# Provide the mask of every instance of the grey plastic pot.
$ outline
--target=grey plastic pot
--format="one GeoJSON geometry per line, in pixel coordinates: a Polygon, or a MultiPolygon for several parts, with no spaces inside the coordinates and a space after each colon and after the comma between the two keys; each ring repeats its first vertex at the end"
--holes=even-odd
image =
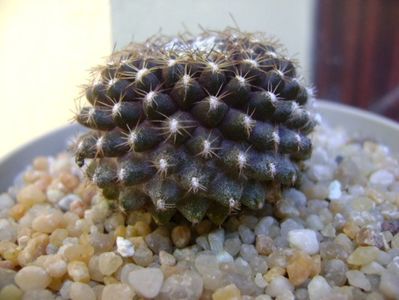
{"type": "MultiPolygon", "coordinates": [[[[395,153],[399,153],[399,124],[380,116],[355,108],[340,104],[320,100],[316,102],[316,108],[322,117],[323,121],[332,126],[344,127],[349,131],[368,138],[372,138],[390,147],[395,153]]],[[[17,174],[24,170],[34,157],[41,155],[54,155],[66,149],[68,140],[72,137],[77,135],[83,128],[77,125],[71,125],[66,127],[53,131],[35,140],[12,152],[0,160],[0,192],[6,191],[13,181],[17,174]]]]}

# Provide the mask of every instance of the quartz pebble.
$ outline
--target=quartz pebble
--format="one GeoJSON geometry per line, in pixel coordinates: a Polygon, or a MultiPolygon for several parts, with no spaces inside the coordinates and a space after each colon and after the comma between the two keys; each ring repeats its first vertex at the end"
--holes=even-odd
{"type": "Polygon", "coordinates": [[[337,200],[341,198],[342,193],[341,188],[341,184],[339,181],[335,180],[329,184],[329,193],[328,198],[331,200],[337,200]]]}
{"type": "Polygon", "coordinates": [[[90,278],[89,271],[87,266],[84,262],[78,261],[73,261],[68,264],[67,269],[68,274],[74,281],[85,282],[89,282],[90,278]]]}
{"type": "Polygon", "coordinates": [[[323,277],[319,276],[316,276],[309,282],[308,287],[309,299],[312,300],[317,300],[322,299],[331,292],[331,287],[323,277]]]}
{"type": "Polygon", "coordinates": [[[256,297],[255,300],[272,300],[272,298],[268,295],[260,295],[256,297]]]}
{"type": "Polygon", "coordinates": [[[261,288],[265,288],[267,285],[267,283],[263,277],[261,273],[256,273],[254,282],[255,282],[256,285],[261,288]]]}
{"type": "Polygon", "coordinates": [[[47,257],[43,263],[43,266],[49,275],[54,278],[59,278],[63,276],[64,276],[67,271],[67,265],[66,261],[61,258],[60,256],[56,255],[52,255],[47,257]]]}
{"type": "Polygon", "coordinates": [[[309,254],[314,254],[318,252],[319,250],[319,242],[316,235],[315,231],[307,229],[295,229],[297,230],[292,230],[288,232],[288,240],[290,244],[291,247],[294,247],[303,251],[309,254]]]}
{"type": "Polygon", "coordinates": [[[356,248],[354,252],[349,256],[347,260],[349,264],[360,266],[366,265],[376,260],[378,256],[379,252],[378,248],[377,248],[373,246],[367,246],[365,247],[360,247],[356,248]]]}
{"type": "Polygon", "coordinates": [[[21,189],[17,196],[17,201],[20,203],[29,207],[35,204],[45,202],[46,198],[46,196],[36,185],[32,184],[26,186],[21,189]]]}
{"type": "Polygon", "coordinates": [[[239,238],[237,237],[233,237],[235,238],[230,238],[225,240],[224,245],[224,249],[232,255],[234,256],[238,254],[240,252],[241,246],[241,242],[239,238]]]}
{"type": "Polygon", "coordinates": [[[221,251],[223,251],[223,246],[225,237],[225,233],[223,229],[219,229],[217,230],[212,232],[208,234],[208,239],[210,246],[211,250],[215,253],[217,253],[221,251]]]}
{"type": "Polygon", "coordinates": [[[36,289],[32,290],[29,290],[24,293],[22,300],[55,300],[55,295],[48,290],[44,289],[36,289]]]}
{"type": "Polygon", "coordinates": [[[75,282],[71,284],[69,293],[71,300],[96,300],[96,296],[92,288],[87,284],[82,283],[78,282],[75,282]]]}
{"type": "Polygon", "coordinates": [[[294,290],[294,287],[289,281],[286,277],[280,276],[276,276],[271,280],[266,289],[266,293],[272,297],[276,297],[280,295],[285,291],[290,291],[290,292],[294,290]]]}
{"type": "Polygon", "coordinates": [[[348,269],[347,265],[341,260],[339,259],[333,259],[326,261],[324,265],[324,275],[326,280],[333,285],[340,286],[344,285],[347,279],[345,275],[348,269]]]}
{"type": "Polygon", "coordinates": [[[163,228],[160,227],[149,234],[145,237],[145,240],[148,246],[153,252],[158,253],[159,253],[159,251],[163,250],[169,253],[173,251],[172,242],[167,231],[163,228]]]}
{"type": "Polygon", "coordinates": [[[160,292],[159,298],[165,300],[176,300],[191,299],[195,300],[200,298],[202,294],[203,288],[203,282],[201,277],[198,273],[193,271],[188,270],[180,274],[175,274],[167,278],[164,283],[160,292]]]}
{"type": "Polygon", "coordinates": [[[114,284],[109,284],[104,287],[102,291],[102,295],[101,300],[115,299],[120,300],[130,300],[134,297],[134,293],[127,284],[119,283],[112,283],[114,284]]]}
{"type": "Polygon", "coordinates": [[[252,244],[255,240],[255,235],[250,228],[249,228],[245,225],[240,225],[238,229],[240,237],[243,243],[248,244],[252,244]]]}
{"type": "Polygon", "coordinates": [[[379,288],[382,293],[386,296],[392,298],[398,297],[399,293],[399,276],[398,272],[394,272],[389,270],[386,271],[381,274],[381,279],[379,288]]]}
{"type": "Polygon", "coordinates": [[[176,260],[174,256],[173,255],[168,253],[165,251],[161,250],[159,253],[159,259],[161,264],[164,265],[172,266],[176,264],[176,260]]]}
{"type": "Polygon", "coordinates": [[[51,233],[58,228],[60,228],[64,226],[63,216],[61,212],[57,210],[48,214],[40,215],[33,220],[32,225],[32,229],[39,232],[47,233],[51,233]]]}
{"type": "Polygon", "coordinates": [[[191,237],[191,231],[189,227],[184,225],[182,226],[178,226],[174,227],[171,233],[171,238],[175,246],[179,248],[183,248],[183,247],[187,246],[190,241],[191,237]]]}
{"type": "Polygon", "coordinates": [[[116,240],[117,248],[117,252],[123,257],[130,257],[134,255],[134,247],[133,243],[129,240],[118,236],[116,240]]]}
{"type": "Polygon", "coordinates": [[[112,274],[122,265],[123,261],[121,257],[113,252],[106,252],[99,255],[99,271],[104,275],[108,276],[112,274]]]}
{"type": "Polygon", "coordinates": [[[4,286],[15,283],[14,282],[14,280],[16,273],[17,272],[13,270],[9,270],[4,268],[0,268],[0,291],[4,286]]]}
{"type": "Polygon", "coordinates": [[[268,236],[266,236],[262,234],[256,236],[256,248],[257,252],[261,255],[268,255],[272,253],[274,249],[274,244],[273,239],[268,236]]]}
{"type": "Polygon", "coordinates": [[[10,241],[14,242],[16,239],[17,233],[17,229],[15,225],[9,220],[4,219],[0,219],[0,241],[10,241]]]}
{"type": "Polygon", "coordinates": [[[50,283],[51,279],[47,273],[43,268],[36,266],[27,266],[22,269],[16,274],[15,279],[16,284],[23,290],[25,291],[39,289],[45,289],[50,283]]]}
{"type": "Polygon", "coordinates": [[[222,288],[220,288],[213,293],[212,296],[212,300],[240,300],[241,298],[241,293],[239,289],[233,283],[222,288]]]}
{"type": "Polygon", "coordinates": [[[19,300],[21,299],[23,295],[23,291],[22,291],[17,287],[13,284],[11,284],[4,286],[0,291],[0,300],[19,300]]]}
{"type": "Polygon", "coordinates": [[[313,261],[311,257],[307,254],[303,252],[297,252],[291,257],[287,266],[287,272],[289,280],[294,286],[298,286],[305,282],[309,277],[312,273],[312,269],[313,261]]]}
{"type": "Polygon", "coordinates": [[[356,287],[357,287],[366,291],[370,291],[371,289],[371,285],[369,281],[365,275],[361,272],[357,270],[351,270],[346,272],[346,276],[350,285],[356,287]]]}
{"type": "Polygon", "coordinates": [[[69,194],[64,197],[61,197],[64,195],[61,195],[61,196],[58,202],[58,206],[64,211],[68,211],[70,208],[72,203],[78,201],[82,201],[80,197],[78,195],[74,194],[69,194]]]}
{"type": "Polygon", "coordinates": [[[143,297],[148,298],[153,298],[157,296],[163,284],[164,276],[160,269],[156,268],[145,268],[147,269],[142,269],[131,271],[128,277],[129,284],[135,292],[143,297]]]}
{"type": "Polygon", "coordinates": [[[13,199],[10,195],[6,193],[2,193],[1,195],[0,193],[0,211],[11,208],[14,204],[14,200],[13,199]]]}
{"type": "Polygon", "coordinates": [[[373,184],[378,185],[387,186],[393,183],[394,181],[394,177],[392,173],[386,170],[381,170],[374,172],[370,177],[370,183],[373,184]]]}

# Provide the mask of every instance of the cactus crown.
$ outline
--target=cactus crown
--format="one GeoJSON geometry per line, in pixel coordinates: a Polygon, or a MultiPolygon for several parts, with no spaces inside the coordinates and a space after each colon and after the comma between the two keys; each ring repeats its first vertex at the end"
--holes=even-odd
{"type": "Polygon", "coordinates": [[[220,32],[204,32],[196,37],[154,37],[143,43],[130,44],[125,50],[112,54],[106,65],[96,68],[93,73],[93,79],[85,88],[85,95],[91,105],[81,108],[75,117],[79,123],[91,129],[79,138],[75,148],[76,161],[81,166],[86,165],[86,175],[102,189],[106,197],[118,200],[124,209],[133,210],[145,207],[149,209],[158,223],[165,223],[178,212],[191,222],[198,222],[206,216],[217,224],[221,224],[227,216],[245,207],[255,210],[262,208],[271,191],[295,184],[299,174],[297,162],[308,157],[311,151],[311,142],[307,135],[313,128],[316,122],[305,107],[311,97],[311,89],[305,87],[297,75],[295,63],[281,54],[277,44],[256,34],[247,34],[231,29],[220,32]]]}

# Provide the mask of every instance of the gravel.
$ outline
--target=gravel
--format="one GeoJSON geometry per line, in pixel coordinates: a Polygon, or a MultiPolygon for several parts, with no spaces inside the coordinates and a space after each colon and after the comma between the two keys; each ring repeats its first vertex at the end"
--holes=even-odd
{"type": "Polygon", "coordinates": [[[358,140],[343,130],[319,126],[313,134],[314,152],[305,164],[301,187],[286,189],[275,206],[268,205],[257,213],[246,212],[232,217],[221,227],[214,226],[206,220],[194,225],[173,223],[168,226],[156,226],[147,211],[124,213],[113,210],[95,187],[87,184],[69,154],[62,153],[55,157],[37,157],[11,188],[8,193],[0,194],[0,299],[142,299],[240,299],[244,300],[335,299],[399,299],[399,162],[386,146],[367,140],[358,140]]]}

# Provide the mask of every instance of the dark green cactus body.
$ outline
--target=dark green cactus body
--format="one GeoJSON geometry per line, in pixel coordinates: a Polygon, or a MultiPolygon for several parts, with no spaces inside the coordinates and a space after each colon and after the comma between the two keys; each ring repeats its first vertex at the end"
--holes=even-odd
{"type": "Polygon", "coordinates": [[[308,158],[311,152],[311,142],[307,135],[316,124],[306,105],[312,96],[311,89],[305,87],[297,77],[294,63],[279,53],[276,45],[264,39],[232,30],[220,32],[204,33],[196,38],[185,40],[177,39],[166,41],[162,38],[150,40],[143,44],[134,44],[122,51],[111,56],[109,63],[97,72],[93,81],[86,89],[86,97],[91,106],[85,107],[77,114],[76,121],[92,130],[80,137],[76,145],[76,160],[81,167],[88,160],[86,171],[88,178],[102,188],[105,196],[119,201],[121,209],[127,211],[145,208],[152,213],[156,222],[162,224],[167,223],[177,213],[194,224],[206,217],[216,224],[222,224],[228,216],[244,208],[260,210],[275,190],[296,184],[300,174],[296,162],[308,158]]]}

